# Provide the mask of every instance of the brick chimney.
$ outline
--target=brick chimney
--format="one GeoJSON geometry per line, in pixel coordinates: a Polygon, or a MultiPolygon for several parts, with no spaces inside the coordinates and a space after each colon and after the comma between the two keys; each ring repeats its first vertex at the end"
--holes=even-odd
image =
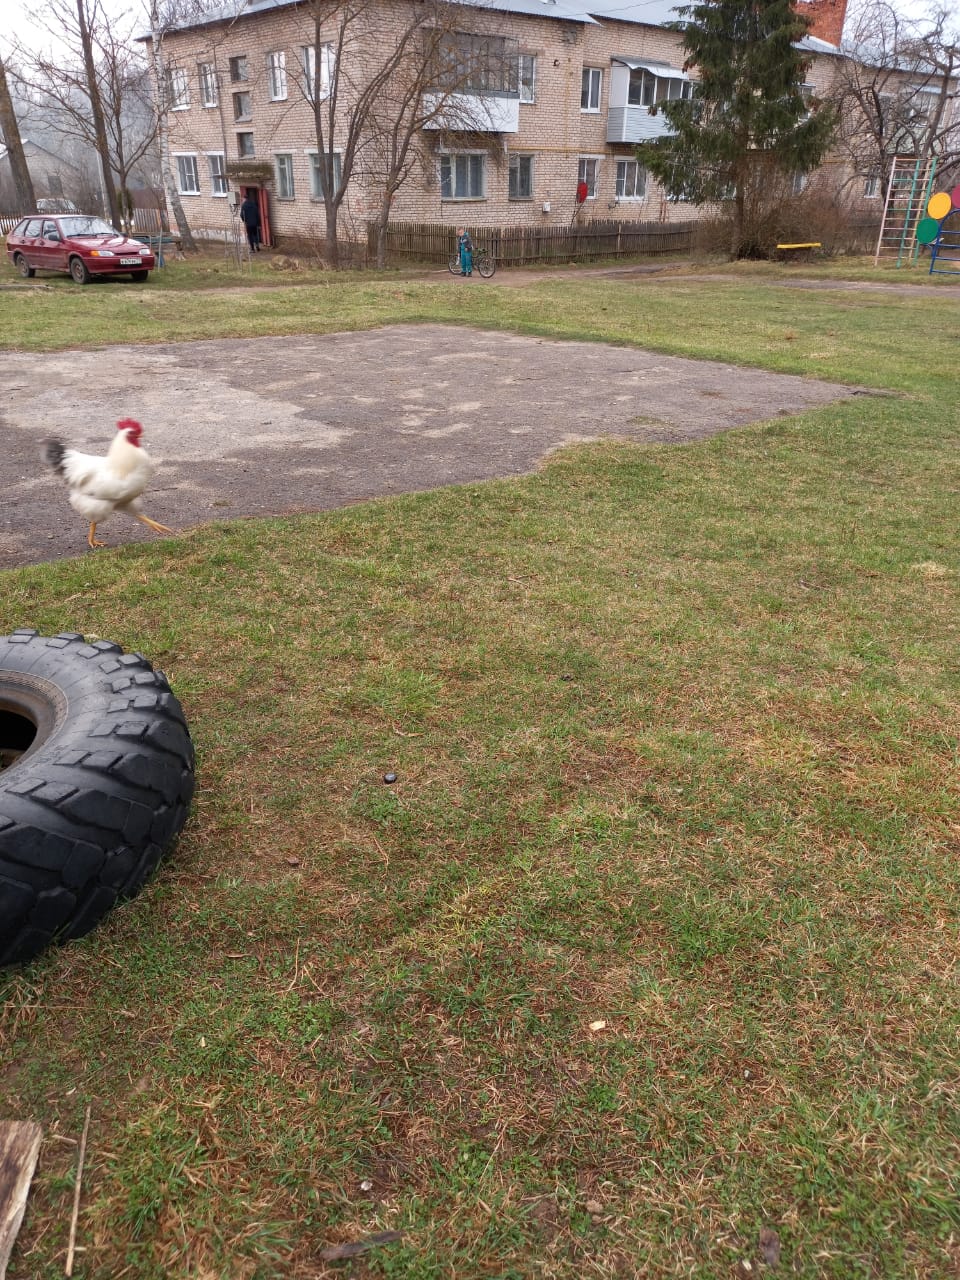
{"type": "Polygon", "coordinates": [[[795,6],[797,11],[807,17],[811,23],[808,34],[834,45],[839,45],[841,41],[848,0],[796,0],[795,6]]]}

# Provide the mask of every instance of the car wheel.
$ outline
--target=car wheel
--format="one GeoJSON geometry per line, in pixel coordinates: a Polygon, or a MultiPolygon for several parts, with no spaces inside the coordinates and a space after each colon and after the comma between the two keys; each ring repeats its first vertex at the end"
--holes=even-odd
{"type": "Polygon", "coordinates": [[[76,632],[47,637],[23,628],[0,640],[0,965],[28,961],[50,944],[85,935],[118,901],[134,896],[161,860],[186,820],[194,788],[194,753],[183,712],[164,675],[138,653],[125,653],[119,645],[102,639],[89,644],[76,632]]]}
{"type": "Polygon", "coordinates": [[[22,278],[33,278],[35,275],[35,269],[30,266],[26,258],[21,254],[16,254],[14,261],[17,270],[22,278]]]}
{"type": "Polygon", "coordinates": [[[137,271],[131,272],[131,281],[138,283],[142,283],[147,281],[149,276],[149,270],[141,270],[137,271]]]}
{"type": "Polygon", "coordinates": [[[90,282],[91,276],[88,268],[81,258],[77,257],[71,257],[69,266],[70,274],[74,281],[81,285],[85,285],[90,282]]]}

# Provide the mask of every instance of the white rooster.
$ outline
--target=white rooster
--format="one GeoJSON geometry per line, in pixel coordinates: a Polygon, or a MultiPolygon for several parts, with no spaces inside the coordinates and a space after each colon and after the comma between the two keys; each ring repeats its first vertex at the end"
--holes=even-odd
{"type": "Polygon", "coordinates": [[[95,536],[97,526],[116,511],[125,512],[158,533],[172,533],[171,529],[149,518],[140,511],[138,500],[153,474],[155,464],[141,444],[142,425],[131,418],[117,422],[118,432],[105,456],[89,455],[67,447],[58,438],[45,442],[45,457],[50,466],[65,479],[69,487],[69,502],[74,509],[89,522],[88,544],[92,548],[104,546],[95,536]]]}

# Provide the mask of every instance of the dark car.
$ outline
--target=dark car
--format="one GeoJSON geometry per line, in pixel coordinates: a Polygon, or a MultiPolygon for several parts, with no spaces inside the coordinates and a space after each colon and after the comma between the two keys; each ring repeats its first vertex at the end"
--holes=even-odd
{"type": "Polygon", "coordinates": [[[80,214],[38,215],[24,217],[6,236],[7,255],[24,278],[32,278],[37,270],[68,272],[78,284],[87,284],[93,276],[109,277],[124,274],[139,282],[146,281],[150,270],[155,266],[155,256],[148,246],[117,231],[100,217],[80,214]]]}

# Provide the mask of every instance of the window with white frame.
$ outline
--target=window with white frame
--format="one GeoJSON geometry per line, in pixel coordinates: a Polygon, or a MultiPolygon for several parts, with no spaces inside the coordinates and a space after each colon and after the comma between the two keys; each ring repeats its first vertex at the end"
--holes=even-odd
{"type": "Polygon", "coordinates": [[[585,183],[587,191],[587,198],[596,198],[598,189],[600,157],[580,156],[578,163],[578,184],[585,183]]]}
{"type": "Polygon", "coordinates": [[[317,96],[317,49],[314,44],[300,47],[300,59],[303,77],[304,94],[308,101],[314,101],[317,96]]]}
{"type": "Polygon", "coordinates": [[[186,154],[182,153],[175,156],[178,180],[178,189],[181,194],[200,195],[200,187],[196,154],[186,154]]]}
{"type": "Polygon", "coordinates": [[[801,195],[808,185],[808,174],[795,171],[792,178],[792,193],[795,197],[801,195]]]}
{"type": "Polygon", "coordinates": [[[293,156],[289,153],[277,153],[274,157],[276,181],[276,195],[278,199],[290,200],[294,199],[295,191],[294,185],[293,156]]]}
{"type": "Polygon", "coordinates": [[[168,99],[172,110],[182,110],[189,107],[189,85],[187,73],[184,68],[170,67],[166,72],[168,99]]]}
{"type": "Polygon", "coordinates": [[[624,159],[617,162],[616,183],[616,195],[618,199],[631,200],[641,200],[645,198],[646,192],[646,170],[637,161],[624,159]]]}
{"type": "Polygon", "coordinates": [[[922,88],[915,92],[909,104],[914,118],[919,117],[925,120],[932,119],[940,98],[940,94],[936,89],[928,88],[922,88]]]}
{"type": "Polygon", "coordinates": [[[198,74],[200,89],[201,102],[204,107],[216,107],[219,101],[218,86],[216,71],[212,63],[204,62],[198,64],[198,74]]]}
{"type": "Polygon", "coordinates": [[[521,103],[533,103],[535,99],[536,77],[536,55],[521,53],[519,57],[519,90],[521,103]]]}
{"type": "Polygon", "coordinates": [[[672,68],[664,66],[662,74],[657,74],[657,68],[643,67],[631,68],[628,89],[628,105],[652,107],[666,101],[692,98],[693,84],[683,73],[674,72],[672,68]]]}
{"type": "Polygon", "coordinates": [[[490,93],[516,98],[518,94],[519,49],[517,40],[513,37],[462,32],[446,32],[440,37],[436,66],[437,86],[442,89],[473,95],[490,93]]]}
{"type": "Polygon", "coordinates": [[[212,195],[217,196],[225,196],[228,192],[228,182],[225,167],[225,157],[223,152],[206,154],[212,195]]]}
{"type": "Polygon", "coordinates": [[[602,68],[585,67],[582,72],[581,111],[595,113],[600,111],[602,84],[602,68]]]}
{"type": "Polygon", "coordinates": [[[251,94],[247,91],[240,91],[232,93],[233,109],[234,119],[239,121],[244,120],[249,120],[252,115],[252,101],[251,94]]]}
{"type": "Polygon", "coordinates": [[[281,101],[287,99],[287,80],[285,51],[273,51],[266,54],[268,86],[269,97],[271,101],[281,101]]]}
{"type": "Polygon", "coordinates": [[[246,55],[239,55],[229,58],[229,69],[231,82],[246,82],[248,79],[248,63],[246,55]]]}
{"type": "Polygon", "coordinates": [[[331,43],[323,43],[319,47],[315,45],[301,46],[300,57],[303,74],[304,90],[305,95],[310,102],[328,97],[331,91],[335,61],[334,47],[331,43]]]}
{"type": "Polygon", "coordinates": [[[440,158],[440,183],[442,199],[483,199],[486,195],[485,175],[486,171],[486,153],[480,152],[442,154],[440,158]]]}
{"type": "MultiPolygon", "coordinates": [[[[324,198],[324,167],[321,163],[320,154],[316,151],[309,151],[311,178],[311,198],[319,200],[324,198]]],[[[341,164],[341,153],[333,152],[325,157],[332,180],[333,193],[340,187],[342,169],[341,164]]]]}
{"type": "Polygon", "coordinates": [[[252,158],[255,156],[254,135],[252,132],[238,132],[236,135],[238,156],[242,159],[252,158]]]}
{"type": "Polygon", "coordinates": [[[508,181],[508,198],[514,200],[522,200],[531,199],[533,194],[533,156],[528,154],[511,154],[509,162],[508,181]]]}
{"type": "Polygon", "coordinates": [[[869,199],[874,199],[879,197],[880,193],[880,179],[878,173],[866,174],[863,183],[863,197],[869,199]]]}

